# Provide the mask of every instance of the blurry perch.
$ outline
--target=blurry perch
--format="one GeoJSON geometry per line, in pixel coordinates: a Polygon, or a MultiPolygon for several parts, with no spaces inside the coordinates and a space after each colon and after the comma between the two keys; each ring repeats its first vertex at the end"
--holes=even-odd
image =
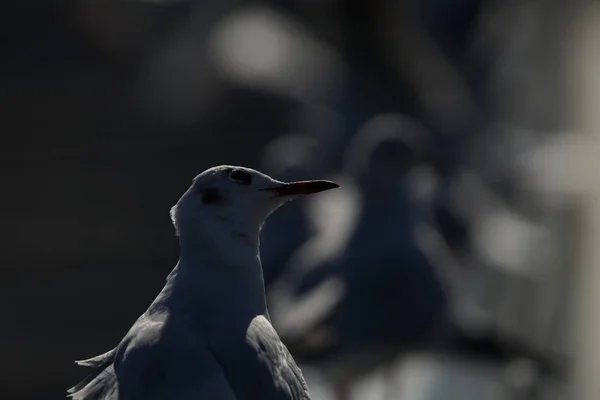
{"type": "Polygon", "coordinates": [[[310,396],[302,373],[270,323],[266,303],[258,243],[260,227],[271,212],[295,197],[339,187],[331,181],[308,181],[285,183],[248,168],[228,166],[209,168],[198,176],[170,212],[180,243],[180,259],[157,298],[135,323],[115,349],[96,357],[77,363],[96,370],[83,381],[69,390],[69,397],[76,400],[109,399],[131,400],[136,399],[217,399],[221,400],[264,399],[310,400],[310,396]]]}
{"type": "Polygon", "coordinates": [[[426,134],[418,129],[418,124],[398,115],[381,115],[371,120],[354,136],[347,153],[345,169],[355,180],[360,194],[360,207],[356,224],[340,254],[325,260],[308,255],[294,259],[299,264],[290,269],[286,282],[274,294],[272,314],[274,322],[292,352],[300,361],[323,369],[332,381],[339,399],[348,397],[352,380],[382,365],[389,365],[398,355],[421,342],[443,325],[449,302],[444,285],[432,263],[440,261],[439,255],[427,254],[433,247],[422,243],[426,217],[426,210],[416,192],[413,172],[423,152],[426,134]],[[317,264],[301,264],[316,260],[317,264]]]}

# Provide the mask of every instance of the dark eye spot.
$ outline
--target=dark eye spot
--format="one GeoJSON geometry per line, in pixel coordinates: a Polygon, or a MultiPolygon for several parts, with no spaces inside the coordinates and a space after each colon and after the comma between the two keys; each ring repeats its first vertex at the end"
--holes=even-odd
{"type": "Polygon", "coordinates": [[[243,170],[238,169],[234,169],[229,175],[230,179],[236,182],[243,184],[251,184],[252,178],[250,174],[243,170]]]}
{"type": "Polygon", "coordinates": [[[220,203],[221,201],[221,196],[219,192],[216,188],[208,188],[201,191],[202,199],[202,203],[207,204],[211,204],[220,203]]]}

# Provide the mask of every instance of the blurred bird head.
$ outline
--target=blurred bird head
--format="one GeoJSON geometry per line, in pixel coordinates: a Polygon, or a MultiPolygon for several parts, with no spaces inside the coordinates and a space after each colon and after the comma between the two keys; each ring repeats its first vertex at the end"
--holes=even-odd
{"type": "Polygon", "coordinates": [[[338,187],[334,182],[320,180],[291,182],[287,183],[276,180],[260,172],[249,168],[225,165],[211,168],[203,172],[196,177],[190,187],[171,210],[171,218],[179,236],[190,235],[213,236],[217,230],[225,230],[242,235],[257,235],[264,221],[270,213],[286,202],[300,195],[310,194],[338,187]]]}
{"type": "Polygon", "coordinates": [[[353,137],[346,152],[344,163],[344,169],[363,187],[376,187],[382,189],[393,186],[395,181],[399,183],[415,165],[421,162],[426,151],[427,133],[419,124],[409,118],[395,114],[381,114],[366,122],[353,137]]]}

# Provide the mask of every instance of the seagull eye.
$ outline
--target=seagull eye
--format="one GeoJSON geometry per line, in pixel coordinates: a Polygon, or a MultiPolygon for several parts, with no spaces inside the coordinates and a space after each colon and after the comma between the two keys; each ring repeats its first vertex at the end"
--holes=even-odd
{"type": "Polygon", "coordinates": [[[239,169],[235,169],[229,175],[230,179],[238,183],[245,184],[251,184],[252,178],[250,174],[245,171],[239,169]]]}

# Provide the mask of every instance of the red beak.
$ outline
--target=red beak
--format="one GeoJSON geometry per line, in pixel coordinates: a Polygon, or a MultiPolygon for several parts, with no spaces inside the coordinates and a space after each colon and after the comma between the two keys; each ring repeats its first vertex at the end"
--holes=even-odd
{"type": "Polygon", "coordinates": [[[282,196],[301,195],[311,194],[340,187],[339,185],[333,182],[324,180],[316,180],[312,181],[302,181],[286,183],[270,188],[259,189],[273,192],[278,197],[282,196]]]}

